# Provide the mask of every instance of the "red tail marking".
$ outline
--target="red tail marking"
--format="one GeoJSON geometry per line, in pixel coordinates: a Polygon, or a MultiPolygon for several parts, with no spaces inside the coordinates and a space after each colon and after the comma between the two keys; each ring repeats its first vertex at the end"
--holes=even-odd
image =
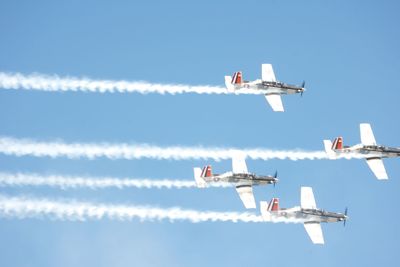
{"type": "Polygon", "coordinates": [[[268,206],[268,211],[278,211],[279,209],[279,198],[273,198],[270,202],[268,206]]]}
{"type": "Polygon", "coordinates": [[[337,137],[334,141],[332,145],[332,149],[335,150],[339,150],[343,149],[343,138],[341,137],[337,137]]]}
{"type": "Polygon", "coordinates": [[[211,177],[212,175],[212,169],[210,165],[206,166],[202,169],[201,177],[211,177]]]}
{"type": "Polygon", "coordinates": [[[234,84],[241,84],[242,82],[242,72],[235,72],[232,79],[231,83],[234,84]]]}

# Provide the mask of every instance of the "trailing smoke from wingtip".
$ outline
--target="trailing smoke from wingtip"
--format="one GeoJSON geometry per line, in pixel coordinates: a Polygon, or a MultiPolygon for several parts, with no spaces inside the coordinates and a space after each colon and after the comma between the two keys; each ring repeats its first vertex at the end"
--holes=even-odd
{"type": "MultiPolygon", "coordinates": [[[[145,158],[163,160],[214,160],[218,161],[223,160],[230,160],[235,155],[239,153],[248,158],[256,160],[284,159],[295,160],[307,160],[329,159],[324,151],[275,150],[265,149],[262,148],[248,149],[210,147],[194,147],[174,146],[162,147],[153,145],[141,144],[129,144],[123,143],[119,144],[97,143],[66,143],[61,141],[51,142],[45,142],[28,139],[20,139],[8,137],[0,137],[0,153],[17,156],[52,157],[50,158],[65,157],[75,159],[81,158],[94,159],[103,157],[111,159],[141,159],[145,158]]],[[[359,155],[347,155],[339,158],[355,158],[359,155]]]]}
{"type": "MultiPolygon", "coordinates": [[[[10,186],[14,187],[19,186],[45,186],[63,188],[61,189],[76,188],[103,189],[108,188],[117,188],[121,189],[128,188],[154,188],[161,189],[165,188],[168,189],[197,188],[196,183],[192,181],[165,179],[157,180],[147,178],[141,179],[106,177],[91,177],[77,176],[55,175],[43,175],[28,173],[6,173],[2,172],[0,175],[0,186],[10,186]]],[[[231,185],[224,183],[212,183],[210,187],[230,187],[231,185]]]]}
{"type": "Polygon", "coordinates": [[[220,212],[208,211],[186,210],[179,207],[167,208],[160,208],[143,206],[125,205],[95,204],[86,202],[68,201],[59,201],[44,199],[40,199],[21,197],[9,197],[0,195],[0,217],[24,219],[29,218],[45,218],[66,221],[81,221],[107,219],[122,221],[130,221],[134,219],[138,219],[142,221],[159,221],[163,220],[176,221],[188,221],[193,223],[206,222],[262,222],[262,218],[258,215],[246,212],[242,213],[234,212],[220,212]]]}
{"type": "MultiPolygon", "coordinates": [[[[265,222],[260,215],[249,212],[229,212],[203,211],[184,209],[179,207],[163,208],[145,206],[104,204],[84,202],[80,202],[73,200],[55,200],[21,197],[12,197],[0,195],[0,217],[21,219],[36,218],[66,221],[77,221],[98,220],[105,219],[121,221],[131,221],[135,219],[142,221],[160,221],[164,220],[175,221],[187,221],[192,223],[209,222],[242,222],[247,223],[251,222],[256,223],[265,222]]],[[[266,221],[272,223],[301,223],[301,221],[293,219],[282,218],[278,220],[266,221]]]]}
{"type": "Polygon", "coordinates": [[[135,93],[146,94],[150,93],[167,94],[181,94],[185,93],[208,94],[261,94],[263,93],[256,90],[250,90],[233,92],[229,92],[225,87],[211,86],[207,85],[201,86],[196,86],[180,84],[169,84],[153,83],[141,81],[131,81],[95,80],[87,78],[65,77],[60,77],[56,75],[33,74],[29,75],[24,75],[20,73],[10,73],[0,72],[0,88],[6,89],[17,90],[21,89],[26,90],[56,92],[67,92],[65,91],[80,92],[111,93],[135,93]]]}

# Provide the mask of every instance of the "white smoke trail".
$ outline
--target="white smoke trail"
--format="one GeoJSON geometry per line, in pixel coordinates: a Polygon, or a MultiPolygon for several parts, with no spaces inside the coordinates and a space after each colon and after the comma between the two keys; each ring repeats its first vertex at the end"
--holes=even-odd
{"type": "MultiPolygon", "coordinates": [[[[22,156],[49,157],[55,158],[58,157],[65,157],[73,159],[78,158],[84,158],[93,159],[101,157],[105,157],[111,159],[142,159],[140,158],[184,160],[186,159],[207,160],[212,159],[217,161],[231,159],[233,155],[240,153],[244,156],[255,160],[259,159],[263,160],[278,159],[300,160],[309,159],[307,160],[329,159],[324,151],[296,151],[298,150],[286,151],[272,150],[259,148],[253,149],[222,148],[202,147],[184,147],[174,146],[164,147],[142,144],[137,145],[131,144],[112,144],[102,143],[98,144],[90,143],[65,143],[60,141],[56,142],[43,142],[27,139],[19,139],[7,137],[0,137],[0,152],[7,155],[22,156]]],[[[355,154],[350,154],[341,157],[349,159],[361,157],[355,154]]]]}
{"type": "MultiPolygon", "coordinates": [[[[128,188],[159,188],[157,189],[165,188],[169,189],[174,188],[178,189],[185,188],[197,188],[196,183],[193,181],[162,179],[164,180],[144,179],[118,178],[110,177],[83,177],[73,176],[51,175],[42,176],[37,174],[18,173],[14,174],[10,173],[0,173],[0,186],[44,186],[57,187],[65,189],[70,188],[81,188],[100,189],[113,187],[121,189],[128,188]]],[[[209,187],[229,187],[232,185],[225,183],[210,183],[209,187]]]]}
{"type": "Polygon", "coordinates": [[[222,212],[187,210],[177,207],[165,209],[152,207],[125,205],[91,204],[93,203],[70,201],[56,201],[44,199],[36,199],[20,197],[9,197],[0,195],[0,216],[7,218],[42,218],[42,217],[59,220],[84,221],[91,219],[96,220],[107,218],[111,220],[128,221],[134,219],[139,219],[143,221],[161,220],[180,221],[184,220],[195,223],[208,221],[215,222],[262,222],[262,217],[252,213],[222,212]]]}
{"type": "Polygon", "coordinates": [[[101,80],[94,80],[87,78],[65,77],[62,78],[56,75],[49,75],[37,74],[25,75],[18,73],[8,73],[0,72],[0,88],[9,89],[18,89],[42,91],[47,91],[51,92],[56,91],[75,91],[88,92],[107,93],[105,92],[113,93],[117,92],[122,93],[130,93],[134,92],[143,94],[152,93],[156,93],[163,94],[167,93],[172,94],[194,93],[201,94],[263,94],[258,90],[248,90],[244,91],[228,92],[226,88],[214,86],[194,86],[178,84],[156,84],[140,81],[123,81],[101,80]]]}

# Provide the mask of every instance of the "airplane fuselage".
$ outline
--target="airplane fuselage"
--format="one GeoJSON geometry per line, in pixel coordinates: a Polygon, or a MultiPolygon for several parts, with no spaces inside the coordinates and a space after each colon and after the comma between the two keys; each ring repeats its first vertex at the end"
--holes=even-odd
{"type": "Polygon", "coordinates": [[[259,91],[264,94],[291,94],[300,93],[304,91],[305,89],[299,86],[291,85],[280,82],[274,82],[258,80],[254,80],[256,81],[250,81],[252,82],[245,81],[241,84],[239,84],[235,85],[235,90],[245,90],[247,89],[259,91]]]}
{"type": "Polygon", "coordinates": [[[272,176],[263,176],[257,175],[250,173],[239,173],[227,172],[223,174],[214,174],[213,176],[209,177],[203,177],[204,180],[208,183],[214,182],[223,183],[241,184],[242,183],[254,185],[272,184],[277,182],[279,180],[278,179],[272,176]]]}
{"type": "Polygon", "coordinates": [[[293,219],[299,222],[305,223],[318,222],[318,223],[323,222],[335,222],[342,221],[346,220],[347,216],[343,214],[339,213],[325,211],[320,209],[304,209],[300,207],[296,207],[288,209],[281,209],[277,211],[269,211],[272,220],[282,218],[293,219]]]}
{"type": "Polygon", "coordinates": [[[354,153],[363,155],[367,158],[375,157],[379,158],[383,158],[400,157],[400,148],[388,147],[383,146],[379,145],[364,145],[361,144],[350,147],[345,147],[342,149],[336,149],[333,151],[339,154],[344,153],[354,153]]]}

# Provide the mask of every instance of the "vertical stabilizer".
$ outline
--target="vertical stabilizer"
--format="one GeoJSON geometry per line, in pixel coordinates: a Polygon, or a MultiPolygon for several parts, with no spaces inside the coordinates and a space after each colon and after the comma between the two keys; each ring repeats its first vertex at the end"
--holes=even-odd
{"type": "Polygon", "coordinates": [[[269,204],[267,208],[268,211],[278,211],[279,209],[279,198],[272,198],[272,199],[269,204]]]}
{"type": "Polygon", "coordinates": [[[204,167],[203,168],[201,172],[201,175],[200,175],[202,178],[207,177],[211,177],[212,175],[212,169],[210,165],[208,165],[204,167]]]}
{"type": "Polygon", "coordinates": [[[231,83],[235,85],[238,85],[242,84],[242,73],[240,70],[239,72],[235,72],[232,78],[231,83]]]}
{"type": "Polygon", "coordinates": [[[332,150],[339,150],[343,149],[343,138],[341,137],[337,137],[333,142],[332,146],[332,150]]]}
{"type": "Polygon", "coordinates": [[[225,84],[228,90],[228,91],[233,92],[235,91],[235,86],[240,86],[243,82],[242,76],[242,72],[240,70],[239,72],[235,72],[232,77],[230,76],[225,76],[225,84]]]}

